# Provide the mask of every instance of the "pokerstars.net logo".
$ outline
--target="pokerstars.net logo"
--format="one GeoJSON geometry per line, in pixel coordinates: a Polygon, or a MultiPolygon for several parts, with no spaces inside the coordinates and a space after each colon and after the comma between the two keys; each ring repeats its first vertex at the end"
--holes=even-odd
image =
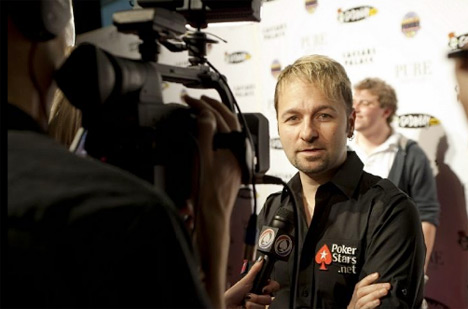
{"type": "Polygon", "coordinates": [[[357,247],[349,246],[342,244],[337,244],[333,243],[330,250],[327,244],[324,244],[317,252],[315,258],[315,262],[320,265],[319,269],[324,271],[328,271],[327,265],[334,263],[339,263],[338,273],[345,274],[357,274],[356,263],[357,265],[357,247]]]}

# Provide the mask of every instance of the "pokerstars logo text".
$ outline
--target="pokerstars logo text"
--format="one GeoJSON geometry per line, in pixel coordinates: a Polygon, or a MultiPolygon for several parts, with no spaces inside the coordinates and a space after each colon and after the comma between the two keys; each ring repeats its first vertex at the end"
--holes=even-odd
{"type": "Polygon", "coordinates": [[[332,244],[331,251],[326,243],[317,251],[315,258],[316,263],[320,265],[320,270],[329,270],[326,266],[332,263],[339,263],[340,265],[337,273],[348,274],[357,274],[356,263],[357,265],[357,247],[347,246],[343,244],[332,244]]]}

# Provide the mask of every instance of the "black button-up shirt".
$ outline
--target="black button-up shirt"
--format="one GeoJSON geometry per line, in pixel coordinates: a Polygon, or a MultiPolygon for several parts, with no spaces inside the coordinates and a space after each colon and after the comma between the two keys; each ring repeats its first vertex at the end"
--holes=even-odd
{"type": "MultiPolygon", "coordinates": [[[[423,272],[425,248],[419,217],[414,203],[401,191],[388,181],[364,172],[362,163],[354,152],[348,152],[347,159],[331,180],[318,188],[315,198],[315,208],[311,224],[307,226],[303,203],[303,193],[299,173],[288,182],[298,202],[299,218],[299,238],[301,255],[296,304],[298,308],[343,308],[347,306],[352,296],[355,284],[364,277],[374,272],[379,272],[380,276],[377,282],[390,282],[392,286],[389,294],[381,299],[383,307],[420,307],[423,295],[423,272]]],[[[282,286],[270,308],[286,308],[289,304],[290,281],[293,267],[294,255],[287,262],[277,261],[271,277],[282,286]]],[[[267,200],[259,216],[259,227],[270,223],[279,208],[283,207],[292,210],[291,198],[284,189],[281,193],[272,194],[267,200]]]]}

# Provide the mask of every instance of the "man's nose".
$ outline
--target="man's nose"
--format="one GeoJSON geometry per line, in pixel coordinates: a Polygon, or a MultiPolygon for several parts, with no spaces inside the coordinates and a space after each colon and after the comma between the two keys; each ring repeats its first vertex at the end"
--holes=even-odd
{"type": "Polygon", "coordinates": [[[354,103],[353,101],[353,107],[356,111],[357,112],[359,110],[360,106],[359,102],[355,101],[354,103]]]}
{"type": "Polygon", "coordinates": [[[315,123],[311,120],[305,120],[302,125],[301,128],[300,137],[305,141],[310,142],[317,138],[318,136],[318,128],[317,128],[315,123]]]}

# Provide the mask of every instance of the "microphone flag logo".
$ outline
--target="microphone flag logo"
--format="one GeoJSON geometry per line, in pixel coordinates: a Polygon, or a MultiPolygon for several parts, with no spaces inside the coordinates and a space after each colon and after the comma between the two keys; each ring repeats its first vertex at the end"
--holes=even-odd
{"type": "Polygon", "coordinates": [[[259,248],[266,250],[272,245],[275,239],[276,233],[272,228],[265,228],[267,229],[263,230],[259,238],[258,243],[259,248]]]}
{"type": "Polygon", "coordinates": [[[323,270],[328,270],[325,265],[326,264],[327,265],[331,264],[332,260],[331,252],[326,244],[325,243],[317,253],[315,257],[315,260],[317,264],[321,264],[320,268],[318,269],[323,270]]]}

